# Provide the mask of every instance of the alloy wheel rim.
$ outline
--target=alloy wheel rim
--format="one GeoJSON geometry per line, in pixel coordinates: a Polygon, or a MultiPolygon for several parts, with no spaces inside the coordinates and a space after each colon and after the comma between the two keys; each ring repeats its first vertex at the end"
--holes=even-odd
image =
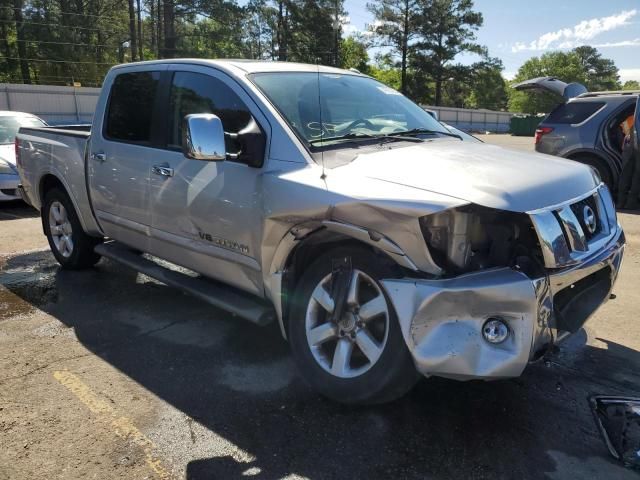
{"type": "Polygon", "coordinates": [[[353,269],[350,286],[343,315],[337,321],[332,321],[331,316],[336,302],[331,296],[332,273],[321,280],[313,291],[306,310],[305,325],[307,342],[315,361],[326,371],[332,375],[341,378],[353,378],[364,374],[376,364],[383,352],[388,338],[390,317],[387,301],[379,285],[370,277],[360,270],[353,269]]]}
{"type": "Polygon", "coordinates": [[[49,208],[49,225],[52,239],[57,251],[65,258],[71,257],[74,245],[72,236],[73,232],[71,224],[69,220],[67,211],[60,201],[54,201],[49,208]]]}

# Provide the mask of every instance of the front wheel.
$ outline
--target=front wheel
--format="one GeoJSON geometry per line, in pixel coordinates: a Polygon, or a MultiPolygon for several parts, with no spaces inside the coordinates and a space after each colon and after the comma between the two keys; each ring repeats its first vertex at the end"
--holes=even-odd
{"type": "Polygon", "coordinates": [[[313,263],[303,275],[295,296],[289,324],[289,335],[293,354],[305,381],[322,394],[339,402],[353,404],[371,404],[391,401],[405,394],[416,382],[418,375],[402,335],[394,309],[380,283],[380,279],[390,277],[393,273],[375,256],[359,249],[341,249],[329,253],[313,263]],[[349,267],[339,273],[335,267],[338,261],[349,267]],[[342,291],[335,283],[341,281],[343,285],[342,291]]]}

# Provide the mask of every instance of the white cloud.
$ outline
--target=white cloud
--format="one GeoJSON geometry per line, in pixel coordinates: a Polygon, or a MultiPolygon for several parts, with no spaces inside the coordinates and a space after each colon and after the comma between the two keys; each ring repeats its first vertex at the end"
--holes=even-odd
{"type": "Polygon", "coordinates": [[[358,36],[361,32],[362,31],[355,26],[356,25],[350,24],[343,24],[342,27],[342,31],[345,36],[358,36]]]}
{"type": "Polygon", "coordinates": [[[362,30],[355,25],[351,23],[351,18],[348,16],[340,16],[339,21],[341,25],[343,34],[348,37],[369,37],[374,33],[368,29],[368,25],[365,26],[365,30],[362,30]]]}
{"type": "Polygon", "coordinates": [[[622,82],[623,83],[629,80],[635,80],[640,82],[640,68],[632,68],[628,69],[620,69],[619,72],[620,78],[622,82]]]}
{"type": "Polygon", "coordinates": [[[510,48],[513,53],[527,50],[536,51],[541,51],[553,48],[572,48],[584,44],[585,42],[594,38],[602,33],[613,30],[629,24],[629,20],[639,12],[635,9],[624,11],[614,15],[582,21],[570,28],[564,28],[556,31],[543,34],[539,38],[528,43],[517,42],[510,48]]]}
{"type": "Polygon", "coordinates": [[[635,38],[637,39],[626,40],[615,42],[609,42],[598,44],[594,44],[593,46],[598,48],[602,48],[617,47],[640,46],[640,38],[635,38]]]}

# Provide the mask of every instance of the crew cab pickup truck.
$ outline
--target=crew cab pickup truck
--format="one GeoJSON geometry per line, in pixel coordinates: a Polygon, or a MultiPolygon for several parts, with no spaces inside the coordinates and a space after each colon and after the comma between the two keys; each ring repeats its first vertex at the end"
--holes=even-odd
{"type": "Polygon", "coordinates": [[[102,256],[116,260],[259,325],[278,322],[304,379],[322,394],[345,403],[381,403],[404,395],[421,375],[486,380],[515,377],[556,342],[578,329],[609,296],[623,258],[624,238],[609,192],[592,167],[554,157],[515,151],[463,140],[398,92],[356,71],[278,62],[185,60],[133,63],[112,68],[105,79],[90,131],[22,127],[16,141],[22,192],[26,200],[41,211],[44,231],[58,263],[69,269],[92,267],[102,256]]]}

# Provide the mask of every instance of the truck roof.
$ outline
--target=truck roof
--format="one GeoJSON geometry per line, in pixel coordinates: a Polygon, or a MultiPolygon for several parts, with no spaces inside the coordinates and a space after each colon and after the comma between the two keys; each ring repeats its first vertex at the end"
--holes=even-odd
{"type": "Polygon", "coordinates": [[[212,65],[220,67],[232,67],[243,71],[247,73],[270,72],[310,72],[335,73],[355,75],[362,75],[352,70],[347,70],[321,65],[287,62],[263,60],[231,59],[212,59],[190,58],[181,58],[179,59],[169,59],[127,63],[115,66],[113,69],[117,69],[150,64],[174,64],[179,63],[212,65]]]}

